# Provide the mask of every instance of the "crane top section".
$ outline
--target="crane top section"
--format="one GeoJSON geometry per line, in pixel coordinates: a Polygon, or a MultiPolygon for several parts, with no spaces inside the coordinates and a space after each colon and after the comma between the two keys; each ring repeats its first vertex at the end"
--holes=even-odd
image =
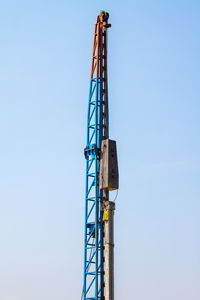
{"type": "Polygon", "coordinates": [[[102,78],[104,77],[104,73],[107,72],[107,67],[105,63],[103,62],[107,59],[106,38],[106,32],[107,28],[111,27],[111,24],[108,24],[109,13],[104,11],[102,11],[97,17],[97,21],[95,25],[94,36],[93,47],[92,60],[91,75],[91,79],[96,78],[102,78]]]}

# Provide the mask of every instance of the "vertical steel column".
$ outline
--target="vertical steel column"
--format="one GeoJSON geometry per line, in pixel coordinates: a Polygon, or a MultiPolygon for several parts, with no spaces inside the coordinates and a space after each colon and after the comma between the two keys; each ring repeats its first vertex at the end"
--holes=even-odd
{"type": "Polygon", "coordinates": [[[100,156],[100,148],[102,140],[102,78],[92,78],[90,86],[88,114],[87,127],[87,144],[85,149],[86,167],[86,184],[85,207],[85,232],[84,255],[84,278],[83,299],[96,299],[94,300],[103,299],[103,251],[102,253],[103,245],[103,233],[102,206],[103,200],[102,193],[99,188],[99,176],[100,164],[99,160],[100,156]]]}
{"type": "Polygon", "coordinates": [[[105,204],[104,216],[104,220],[105,244],[105,300],[114,300],[114,219],[115,203],[111,201],[106,201],[105,204]]]}

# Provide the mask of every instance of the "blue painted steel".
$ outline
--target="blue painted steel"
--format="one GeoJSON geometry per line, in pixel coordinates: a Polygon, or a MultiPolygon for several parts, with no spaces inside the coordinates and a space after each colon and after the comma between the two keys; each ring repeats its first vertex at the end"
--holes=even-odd
{"type": "Polygon", "coordinates": [[[103,198],[103,194],[99,187],[100,154],[100,149],[102,140],[103,108],[103,101],[102,78],[93,78],[90,82],[89,101],[88,105],[87,128],[87,143],[84,152],[86,160],[86,179],[85,202],[85,230],[84,253],[84,277],[83,298],[84,300],[91,299],[97,300],[101,299],[102,300],[104,295],[104,283],[103,266],[104,262],[103,251],[103,213],[102,208],[103,198]]]}

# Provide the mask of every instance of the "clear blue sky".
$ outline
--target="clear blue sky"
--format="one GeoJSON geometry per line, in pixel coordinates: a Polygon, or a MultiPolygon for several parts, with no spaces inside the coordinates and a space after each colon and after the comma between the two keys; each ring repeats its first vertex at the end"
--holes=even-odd
{"type": "Polygon", "coordinates": [[[116,206],[115,223],[115,300],[200,300],[200,294],[200,87],[200,1],[93,1],[7,0],[1,2],[0,23],[0,187],[0,300],[80,300],[83,275],[83,256],[85,165],[83,150],[86,139],[86,122],[94,25],[97,15],[101,9],[109,11],[112,27],[109,31],[109,61],[110,138],[117,139],[120,176],[120,188],[116,206]]]}

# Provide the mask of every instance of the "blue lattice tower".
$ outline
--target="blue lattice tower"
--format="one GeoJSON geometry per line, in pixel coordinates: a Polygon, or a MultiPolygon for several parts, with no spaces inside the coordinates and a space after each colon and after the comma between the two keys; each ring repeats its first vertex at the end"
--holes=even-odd
{"type": "Polygon", "coordinates": [[[103,212],[103,201],[108,199],[108,192],[99,189],[100,154],[102,140],[108,138],[108,106],[107,83],[107,64],[106,29],[111,26],[107,23],[109,15],[106,12],[102,12],[98,15],[95,27],[93,49],[91,74],[88,109],[87,124],[87,143],[84,151],[86,160],[86,182],[85,205],[85,229],[84,252],[84,276],[83,299],[92,299],[97,300],[99,299],[104,300],[104,235],[103,212]]]}

